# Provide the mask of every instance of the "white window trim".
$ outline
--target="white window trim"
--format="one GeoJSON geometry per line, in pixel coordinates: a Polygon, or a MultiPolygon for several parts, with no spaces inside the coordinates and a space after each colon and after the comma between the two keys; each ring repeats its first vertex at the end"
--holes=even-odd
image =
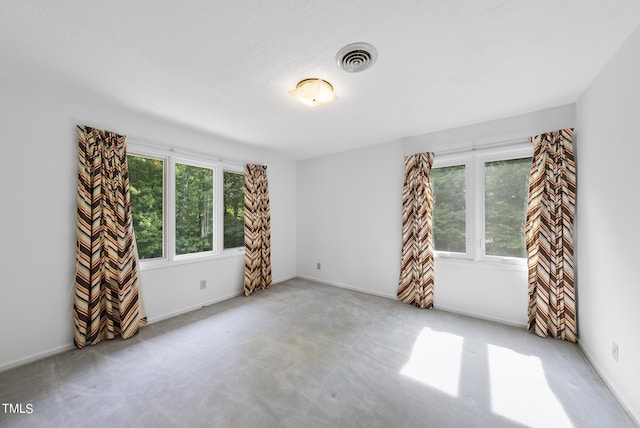
{"type": "Polygon", "coordinates": [[[167,190],[166,185],[168,164],[169,162],[168,158],[160,154],[143,154],[138,151],[127,150],[127,157],[129,155],[162,161],[163,163],[163,191],[162,195],[163,199],[162,216],[163,225],[162,238],[162,253],[161,257],[157,257],[144,260],[147,262],[153,262],[155,263],[164,261],[167,256],[167,239],[165,227],[167,223],[167,206],[166,208],[167,190]]]}
{"type": "Polygon", "coordinates": [[[522,266],[526,268],[526,258],[504,257],[486,255],[484,242],[485,228],[484,163],[494,161],[533,157],[533,145],[523,139],[512,144],[490,147],[485,149],[479,148],[474,148],[467,151],[457,151],[451,154],[435,154],[433,168],[437,168],[461,165],[465,165],[466,221],[466,236],[467,240],[466,253],[457,253],[434,250],[435,258],[468,260],[475,262],[522,266]]]}
{"type": "Polygon", "coordinates": [[[520,265],[526,265],[526,258],[495,256],[486,254],[485,241],[485,179],[484,174],[486,162],[516,159],[531,157],[533,152],[533,144],[528,147],[522,147],[507,149],[507,147],[480,153],[474,157],[476,177],[475,196],[477,209],[475,218],[478,235],[476,242],[478,250],[476,253],[476,260],[488,262],[513,264],[520,265]]]}
{"type": "Polygon", "coordinates": [[[223,207],[223,175],[224,171],[244,174],[244,166],[216,158],[199,155],[184,154],[152,147],[145,144],[139,144],[128,140],[127,154],[137,156],[163,160],[165,167],[163,177],[163,258],[139,260],[140,270],[147,270],[163,268],[191,263],[201,262],[231,257],[244,256],[244,246],[223,250],[223,217],[218,208],[223,207]],[[213,250],[210,251],[180,255],[176,254],[175,207],[175,163],[213,169],[213,204],[213,250]]]}
{"type": "Polygon", "coordinates": [[[442,257],[460,259],[473,260],[472,242],[475,242],[473,221],[474,223],[475,199],[470,192],[470,186],[473,171],[471,167],[473,158],[471,153],[457,153],[454,155],[444,155],[440,157],[436,155],[434,159],[434,163],[432,168],[440,168],[465,165],[465,193],[467,196],[465,199],[465,224],[466,252],[462,253],[445,251],[434,251],[435,258],[442,257]]]}
{"type": "Polygon", "coordinates": [[[217,199],[218,189],[217,173],[220,168],[214,164],[182,157],[171,157],[170,160],[171,169],[169,182],[171,186],[169,190],[170,197],[169,216],[171,223],[168,228],[170,248],[169,254],[173,256],[173,260],[178,261],[200,259],[214,256],[219,254],[218,247],[219,242],[217,225],[218,211],[217,199]],[[176,176],[176,164],[180,164],[190,166],[212,170],[213,203],[212,212],[212,226],[214,229],[212,235],[212,250],[193,253],[181,254],[177,254],[175,245],[177,240],[176,235],[176,190],[175,186],[176,176]]]}

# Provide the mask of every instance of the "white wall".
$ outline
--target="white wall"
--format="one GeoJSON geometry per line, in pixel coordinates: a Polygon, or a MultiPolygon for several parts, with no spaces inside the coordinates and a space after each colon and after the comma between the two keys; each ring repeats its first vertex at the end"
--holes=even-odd
{"type": "MultiPolygon", "coordinates": [[[[295,162],[263,150],[192,130],[130,110],[49,86],[36,86],[0,76],[0,109],[2,113],[2,166],[0,170],[3,203],[0,216],[3,226],[0,291],[0,370],[5,369],[71,347],[73,334],[72,307],[75,260],[75,215],[77,168],[77,143],[76,124],[84,124],[172,146],[186,145],[189,150],[226,156],[232,159],[246,159],[266,162],[268,169],[272,214],[272,259],[274,280],[278,281],[295,276],[296,170],[295,162]]],[[[146,309],[150,321],[157,320],[240,293],[242,287],[243,257],[238,256],[142,272],[142,286],[146,309]],[[200,291],[199,280],[208,279],[208,289],[200,291]]]]}
{"type": "MultiPolygon", "coordinates": [[[[297,175],[298,193],[297,271],[299,275],[336,285],[392,298],[396,297],[401,249],[401,208],[404,167],[403,156],[412,153],[458,147],[469,147],[474,143],[481,145],[516,138],[524,138],[544,132],[574,126],[575,106],[569,105],[523,115],[419,136],[299,162],[297,175]],[[321,270],[316,269],[316,262],[321,262],[321,270]]],[[[526,325],[527,275],[525,267],[447,259],[436,259],[436,277],[434,303],[435,307],[518,325],[526,325]]]]}
{"type": "Polygon", "coordinates": [[[640,27],[638,27],[578,101],[576,109],[577,141],[577,284],[579,342],[590,359],[621,400],[633,414],[640,421],[640,309],[640,285],[637,256],[640,237],[638,226],[638,162],[640,155],[640,27]],[[611,356],[612,342],[616,342],[619,347],[619,361],[615,362],[611,356]]]}
{"type": "Polygon", "coordinates": [[[403,172],[404,168],[401,145],[396,143],[389,143],[298,162],[297,181],[298,185],[297,202],[298,221],[297,238],[297,273],[301,276],[341,286],[388,297],[395,297],[395,285],[398,279],[401,244],[398,234],[401,229],[401,211],[403,172]],[[316,262],[321,262],[321,270],[316,269],[316,262]]]}

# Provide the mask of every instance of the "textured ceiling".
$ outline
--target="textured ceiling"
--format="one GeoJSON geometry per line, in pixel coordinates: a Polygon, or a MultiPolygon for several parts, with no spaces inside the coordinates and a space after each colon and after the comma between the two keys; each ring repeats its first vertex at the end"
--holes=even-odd
{"type": "Polygon", "coordinates": [[[181,0],[94,1],[2,0],[0,7],[0,50],[4,74],[87,94],[218,135],[285,152],[293,158],[301,159],[442,129],[513,115],[574,102],[640,21],[640,0],[304,0],[243,1],[181,0]],[[311,109],[297,102],[287,93],[300,79],[319,76],[331,82],[339,99],[334,103],[311,109]],[[351,42],[369,42],[378,49],[378,60],[372,68],[360,73],[347,73],[337,68],[334,54],[351,42]]]}

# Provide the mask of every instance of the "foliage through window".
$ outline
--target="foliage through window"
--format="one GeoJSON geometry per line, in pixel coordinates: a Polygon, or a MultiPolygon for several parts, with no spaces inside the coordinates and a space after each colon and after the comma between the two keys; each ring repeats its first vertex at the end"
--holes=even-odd
{"type": "Polygon", "coordinates": [[[224,228],[223,249],[235,248],[244,246],[244,174],[228,171],[224,171],[224,209],[223,224],[224,228]]]}
{"type": "Polygon", "coordinates": [[[132,155],[128,155],[127,159],[129,174],[132,214],[139,256],[141,260],[163,257],[164,190],[164,160],[132,155]]]}
{"type": "Polygon", "coordinates": [[[218,160],[211,160],[198,156],[177,159],[172,152],[156,149],[136,149],[136,144],[129,144],[128,164],[133,223],[140,260],[148,267],[160,266],[164,263],[220,255],[225,249],[242,249],[244,245],[244,175],[241,167],[218,160]]]}
{"type": "Polygon", "coordinates": [[[531,147],[527,144],[507,148],[489,149],[480,153],[472,152],[440,157],[436,155],[434,166],[431,170],[431,178],[434,194],[433,233],[435,250],[442,256],[494,261],[526,258],[525,237],[525,226],[528,198],[528,185],[531,161],[531,147]]]}
{"type": "Polygon", "coordinates": [[[522,158],[489,162],[484,163],[485,227],[485,254],[490,256],[511,257],[526,258],[525,237],[525,225],[528,197],[528,187],[531,158],[522,158]]]}
{"type": "Polygon", "coordinates": [[[180,255],[211,251],[213,250],[213,227],[214,223],[213,212],[213,169],[179,163],[175,164],[175,217],[176,231],[175,235],[176,245],[176,255],[180,255]]]}
{"type": "Polygon", "coordinates": [[[434,242],[435,250],[440,251],[466,253],[466,209],[465,186],[465,165],[457,165],[452,167],[435,168],[431,169],[431,179],[435,197],[433,217],[434,242]]]}

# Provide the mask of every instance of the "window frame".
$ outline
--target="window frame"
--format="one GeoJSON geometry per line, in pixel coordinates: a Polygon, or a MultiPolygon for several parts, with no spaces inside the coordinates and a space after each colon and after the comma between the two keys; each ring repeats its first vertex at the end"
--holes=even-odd
{"type": "Polygon", "coordinates": [[[219,216],[217,214],[217,184],[217,172],[218,168],[209,163],[182,157],[171,157],[170,162],[170,182],[173,188],[170,188],[171,202],[169,216],[172,222],[170,230],[169,249],[169,254],[173,256],[173,260],[177,261],[206,258],[218,254],[218,233],[217,220],[219,216]],[[212,246],[212,250],[192,253],[181,254],[177,254],[176,241],[177,243],[176,202],[176,165],[178,164],[212,170],[212,206],[212,246]]]}
{"type": "Polygon", "coordinates": [[[529,147],[516,148],[490,151],[486,153],[480,153],[475,157],[476,169],[476,199],[478,206],[476,220],[476,229],[478,232],[478,238],[477,243],[478,249],[477,260],[498,263],[526,265],[526,258],[504,256],[486,255],[486,246],[485,191],[485,164],[489,162],[527,158],[533,156],[533,144],[529,147]]]}
{"type": "MultiPolygon", "coordinates": [[[[533,156],[533,145],[524,140],[518,140],[512,144],[495,146],[488,144],[486,148],[474,148],[449,154],[445,153],[440,155],[436,152],[432,169],[460,165],[464,165],[465,169],[466,216],[466,236],[467,240],[466,253],[457,253],[434,250],[435,258],[452,259],[462,259],[476,262],[523,266],[526,267],[527,259],[523,258],[486,255],[485,247],[485,163],[494,161],[519,159],[533,156]]],[[[437,205],[437,195],[434,188],[434,195],[437,205]]]]}
{"type": "MultiPolygon", "coordinates": [[[[435,242],[434,245],[434,254],[438,257],[442,257],[472,260],[474,257],[472,247],[475,241],[474,232],[475,231],[473,223],[474,219],[473,215],[475,203],[475,198],[470,188],[470,183],[473,178],[472,161],[472,155],[464,154],[444,155],[440,157],[436,155],[434,158],[434,163],[431,169],[459,166],[464,166],[465,176],[464,174],[465,186],[465,227],[466,249],[465,253],[435,250],[435,242]]],[[[437,196],[434,188],[434,209],[437,202],[437,196]]]]}
{"type": "MultiPolygon", "coordinates": [[[[141,154],[137,151],[133,151],[127,150],[126,155],[161,161],[163,162],[162,187],[162,226],[163,224],[162,233],[162,254],[160,257],[156,257],[144,259],[145,262],[153,262],[162,261],[166,259],[168,255],[167,242],[167,222],[168,218],[167,205],[167,189],[168,161],[168,157],[158,154],[141,154]]],[[[128,164],[129,174],[130,176],[130,169],[128,164]]],[[[138,260],[142,262],[143,260],[138,260]]]]}
{"type": "Polygon", "coordinates": [[[224,171],[236,173],[244,175],[244,164],[237,164],[233,162],[203,155],[184,153],[177,153],[172,150],[165,150],[149,146],[145,144],[128,141],[127,155],[162,160],[164,165],[163,180],[163,257],[139,260],[141,270],[155,269],[190,263],[213,260],[227,257],[244,255],[244,247],[238,247],[227,249],[223,249],[223,239],[224,227],[222,210],[224,206],[224,189],[223,185],[224,171]],[[213,237],[212,250],[201,252],[185,254],[176,254],[176,186],[176,163],[209,169],[213,170],[213,237]]]}

